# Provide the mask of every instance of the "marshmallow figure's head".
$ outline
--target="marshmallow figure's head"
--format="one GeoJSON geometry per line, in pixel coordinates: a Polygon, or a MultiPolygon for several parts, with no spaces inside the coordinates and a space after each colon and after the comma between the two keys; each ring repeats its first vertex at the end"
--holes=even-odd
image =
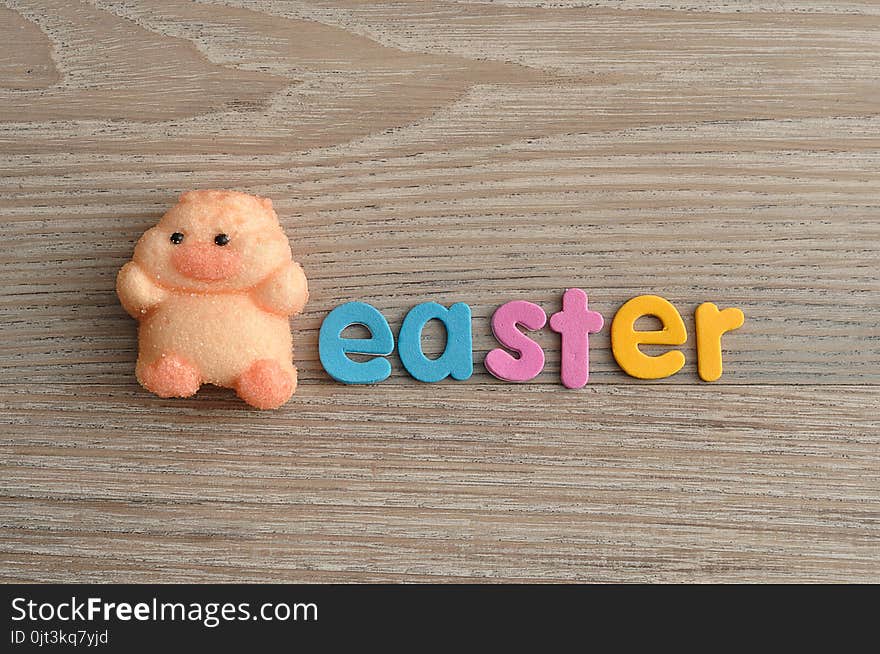
{"type": "Polygon", "coordinates": [[[134,259],[146,273],[166,288],[180,291],[199,292],[239,291],[251,288],[291,259],[290,245],[269,199],[233,191],[201,190],[183,193],[178,202],[161,219],[157,225],[144,233],[135,247],[134,259]]]}

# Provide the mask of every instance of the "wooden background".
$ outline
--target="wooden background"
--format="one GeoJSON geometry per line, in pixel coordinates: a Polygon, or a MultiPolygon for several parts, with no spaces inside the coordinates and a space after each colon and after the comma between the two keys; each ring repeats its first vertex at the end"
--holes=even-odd
{"type": "MultiPolygon", "coordinates": [[[[0,578],[6,581],[880,581],[880,5],[809,0],[589,2],[473,2],[46,2],[6,0],[0,11],[0,219],[2,278],[0,330],[0,578]],[[250,411],[228,391],[208,388],[191,400],[160,400],[135,382],[136,328],[114,297],[114,278],[138,238],[186,188],[233,188],[272,197],[312,286],[312,301],[294,324],[301,389],[275,414],[250,411]],[[481,365],[493,342],[487,318],[503,301],[528,298],[553,313],[571,286],[583,287],[606,320],[632,295],[657,292],[677,305],[690,329],[684,370],[656,384],[629,379],[612,361],[607,330],[592,339],[592,383],[577,392],[560,386],[558,335],[541,332],[548,359],[544,374],[525,386],[496,381],[481,365]],[[356,298],[376,305],[397,331],[405,311],[421,301],[468,302],[474,310],[475,375],[468,381],[421,385],[401,371],[374,388],[332,383],[317,360],[317,330],[329,309],[356,298]],[[712,385],[696,378],[692,310],[706,300],[744,309],[746,326],[726,337],[725,376],[712,385]]],[[[426,349],[437,351],[440,334],[431,331],[426,349]]]]}

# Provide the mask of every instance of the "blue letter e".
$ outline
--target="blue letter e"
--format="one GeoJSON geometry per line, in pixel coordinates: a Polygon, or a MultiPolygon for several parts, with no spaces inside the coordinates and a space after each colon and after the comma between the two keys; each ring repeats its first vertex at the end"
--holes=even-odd
{"type": "Polygon", "coordinates": [[[399,333],[398,342],[398,352],[404,366],[413,377],[424,382],[436,382],[450,376],[457,380],[466,380],[473,374],[473,364],[471,323],[471,309],[466,303],[456,303],[449,310],[434,301],[416,305],[405,317],[399,333]],[[442,355],[433,361],[424,355],[421,345],[422,332],[426,323],[434,318],[444,322],[447,336],[445,349],[442,355]]]}
{"type": "Polygon", "coordinates": [[[325,318],[320,329],[319,338],[319,357],[326,372],[335,380],[348,384],[364,384],[377,383],[386,379],[391,374],[391,365],[385,358],[377,358],[364,362],[354,362],[345,353],[355,353],[388,356],[394,349],[393,335],[385,318],[375,307],[362,302],[349,302],[333,309],[325,318]],[[345,338],[341,336],[344,329],[353,324],[361,324],[370,330],[372,336],[368,339],[357,339],[345,338]]]}

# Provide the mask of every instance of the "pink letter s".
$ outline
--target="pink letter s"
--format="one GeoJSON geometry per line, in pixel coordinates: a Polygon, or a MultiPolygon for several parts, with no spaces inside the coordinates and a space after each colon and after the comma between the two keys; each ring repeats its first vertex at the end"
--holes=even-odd
{"type": "Polygon", "coordinates": [[[519,300],[506,303],[497,309],[493,315],[491,322],[492,331],[498,341],[504,346],[519,353],[519,359],[500,348],[492,349],[485,358],[484,365],[492,375],[502,380],[519,382],[531,380],[539,374],[543,368],[545,360],[544,352],[538,344],[517,329],[517,325],[521,325],[530,330],[537,330],[545,325],[547,317],[543,309],[534,303],[519,300]]]}

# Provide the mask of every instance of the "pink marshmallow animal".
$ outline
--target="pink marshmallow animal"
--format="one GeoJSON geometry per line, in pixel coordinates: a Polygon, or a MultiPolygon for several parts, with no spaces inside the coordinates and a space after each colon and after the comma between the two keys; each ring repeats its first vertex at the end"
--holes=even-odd
{"type": "Polygon", "coordinates": [[[287,402],[297,387],[297,371],[292,362],[292,341],[289,317],[301,312],[308,298],[307,280],[300,265],[293,261],[290,246],[270,200],[234,191],[202,190],[183,193],[178,203],[138,240],[132,261],[124,265],[117,276],[117,293],[125,310],[139,322],[139,354],[135,372],[141,385],[161,397],[189,397],[205,383],[234,389],[245,402],[259,409],[275,409],[287,402]]]}

